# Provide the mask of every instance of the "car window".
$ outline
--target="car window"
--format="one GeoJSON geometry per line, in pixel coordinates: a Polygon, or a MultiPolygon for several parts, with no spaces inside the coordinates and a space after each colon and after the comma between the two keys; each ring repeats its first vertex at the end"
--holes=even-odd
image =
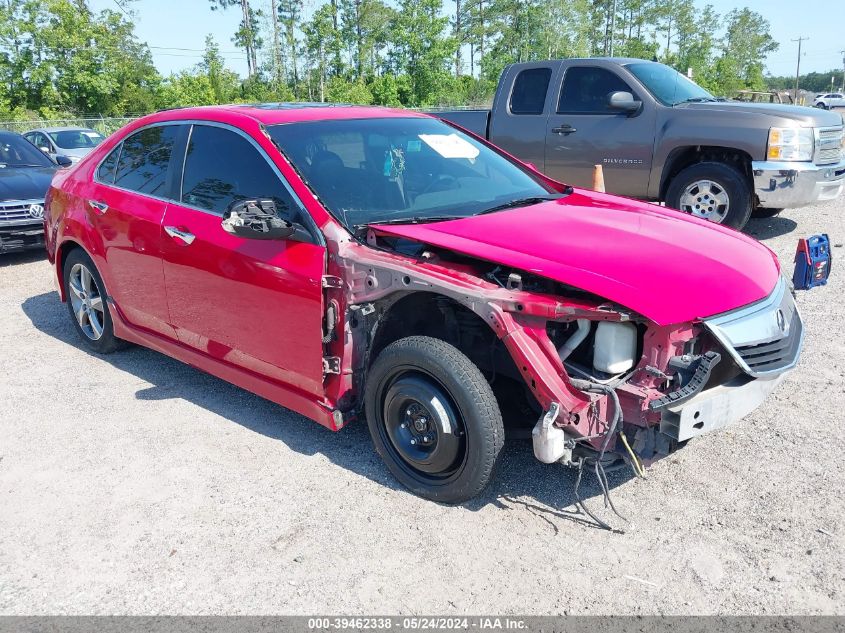
{"type": "Polygon", "coordinates": [[[527,115],[537,115],[543,113],[548,88],[551,76],[551,68],[534,68],[521,71],[515,79],[510,101],[510,110],[512,114],[527,115]]]}
{"type": "Polygon", "coordinates": [[[607,113],[617,114],[618,110],[612,110],[608,104],[608,94],[617,91],[633,92],[628,84],[612,72],[602,68],[594,67],[573,67],[566,70],[557,109],[558,113],[607,113]]]}
{"type": "Polygon", "coordinates": [[[79,149],[92,148],[98,145],[105,138],[98,133],[91,130],[66,130],[49,134],[57,146],[63,149],[79,149]]]}
{"type": "Polygon", "coordinates": [[[273,199],[279,216],[292,222],[302,223],[302,215],[299,207],[277,174],[255,146],[236,132],[222,128],[203,125],[194,125],[189,139],[182,182],[181,201],[185,204],[222,215],[235,200],[266,198],[273,199]]]}
{"type": "Polygon", "coordinates": [[[170,125],[145,128],[133,134],[123,141],[113,184],[130,190],[153,195],[163,195],[165,191],[167,173],[174,143],[178,133],[179,126],[170,125]]]}
{"type": "Polygon", "coordinates": [[[121,145],[117,145],[103,161],[97,171],[97,179],[101,182],[113,185],[115,168],[120,154],[121,145]]]}

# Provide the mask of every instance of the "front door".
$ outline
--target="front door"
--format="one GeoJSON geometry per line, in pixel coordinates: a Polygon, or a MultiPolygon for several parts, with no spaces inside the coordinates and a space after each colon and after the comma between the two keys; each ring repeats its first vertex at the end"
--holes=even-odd
{"type": "Polygon", "coordinates": [[[621,77],[609,69],[593,66],[577,66],[566,69],[556,108],[547,120],[545,170],[552,177],[575,186],[591,188],[595,165],[602,165],[606,191],[634,197],[647,197],[654,145],[655,110],[644,103],[640,111],[632,116],[610,109],[608,105],[608,94],[617,91],[631,92],[636,100],[641,98],[621,77]]]}
{"type": "Polygon", "coordinates": [[[103,250],[107,265],[101,269],[110,295],[126,320],[132,325],[170,337],[175,335],[169,318],[161,256],[162,239],[161,224],[175,175],[170,163],[182,125],[155,125],[140,130],[130,135],[105,158],[98,168],[94,179],[86,193],[86,214],[103,242],[103,250]]]}
{"type": "Polygon", "coordinates": [[[305,212],[263,151],[248,136],[228,127],[196,124],[192,128],[187,145],[179,202],[169,203],[164,216],[164,271],[171,321],[181,342],[216,359],[276,380],[310,394],[322,395],[322,278],[325,268],[326,251],[315,231],[300,232],[311,236],[310,241],[245,239],[226,232],[221,226],[222,216],[233,201],[252,198],[273,198],[279,214],[288,220],[306,226],[305,212]]]}

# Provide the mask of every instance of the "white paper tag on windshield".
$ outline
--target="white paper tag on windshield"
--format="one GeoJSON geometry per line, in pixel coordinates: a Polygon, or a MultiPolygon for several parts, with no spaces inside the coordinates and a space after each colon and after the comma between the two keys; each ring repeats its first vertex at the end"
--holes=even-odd
{"type": "Polygon", "coordinates": [[[100,134],[96,132],[87,131],[83,131],[82,134],[90,138],[96,138],[100,137],[100,134]]]}
{"type": "Polygon", "coordinates": [[[480,153],[478,149],[469,142],[453,133],[448,135],[434,134],[419,134],[419,138],[435,151],[445,158],[450,158],[475,159],[480,153]]]}

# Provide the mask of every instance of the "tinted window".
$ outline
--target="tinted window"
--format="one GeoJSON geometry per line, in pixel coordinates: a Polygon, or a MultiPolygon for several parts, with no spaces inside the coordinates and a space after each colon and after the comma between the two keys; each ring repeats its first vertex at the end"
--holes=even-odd
{"type": "Polygon", "coordinates": [[[77,149],[92,148],[98,145],[105,138],[96,132],[87,130],[69,130],[50,133],[50,135],[57,146],[64,149],[77,149]]]}
{"type": "Polygon", "coordinates": [[[47,166],[55,167],[55,163],[50,160],[46,155],[21,136],[17,134],[5,132],[0,129],[0,168],[11,167],[36,166],[36,167],[47,166]]]}
{"type": "Polygon", "coordinates": [[[171,125],[146,128],[128,137],[122,145],[114,181],[115,185],[138,192],[156,195],[164,195],[166,187],[166,178],[173,146],[180,126],[171,125]]]}
{"type": "Polygon", "coordinates": [[[296,222],[302,222],[298,207],[276,173],[255,147],[246,139],[233,131],[211,126],[194,125],[188,146],[182,185],[182,200],[185,204],[222,215],[235,200],[259,198],[272,198],[275,202],[278,214],[286,219],[296,222]]]}
{"type": "Polygon", "coordinates": [[[101,164],[97,172],[97,179],[104,183],[112,184],[114,181],[114,173],[118,158],[120,154],[121,145],[117,145],[101,164]]]}
{"type": "Polygon", "coordinates": [[[516,78],[511,96],[510,109],[512,114],[543,114],[548,87],[551,76],[551,68],[536,68],[521,71],[516,78]]]}
{"type": "Polygon", "coordinates": [[[617,91],[633,92],[630,87],[614,73],[601,68],[591,67],[573,67],[566,71],[558,105],[558,112],[575,113],[614,113],[619,112],[608,108],[608,94],[617,91]]]}

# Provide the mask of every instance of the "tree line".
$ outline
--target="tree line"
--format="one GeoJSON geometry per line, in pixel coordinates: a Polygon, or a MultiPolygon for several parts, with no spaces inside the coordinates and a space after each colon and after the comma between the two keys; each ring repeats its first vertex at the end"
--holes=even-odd
{"type": "Polygon", "coordinates": [[[690,0],[322,0],[308,13],[303,0],[208,0],[208,10],[225,12],[233,16],[232,42],[247,60],[248,74],[243,79],[227,67],[218,42],[208,36],[200,63],[188,70],[163,76],[156,70],[150,48],[134,31],[134,0],[115,0],[115,8],[94,12],[86,0],[0,0],[0,121],[34,114],[47,118],[69,114],[115,116],[146,113],[160,108],[231,102],[311,100],[419,107],[485,104],[491,100],[500,71],[509,63],[539,59],[615,55],[661,61],[691,75],[700,84],[721,96],[743,88],[760,89],[766,86],[763,70],[765,56],[778,48],[765,17],[747,8],[737,8],[724,15],[690,0]]]}

